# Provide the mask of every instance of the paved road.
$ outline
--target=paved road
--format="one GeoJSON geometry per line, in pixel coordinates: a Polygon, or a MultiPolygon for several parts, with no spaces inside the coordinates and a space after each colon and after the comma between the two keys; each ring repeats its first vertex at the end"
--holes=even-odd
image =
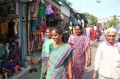
{"type": "MultiPolygon", "coordinates": [[[[92,55],[92,65],[90,67],[86,67],[85,70],[85,74],[84,75],[85,79],[92,79],[92,77],[94,66],[94,59],[97,48],[100,43],[104,40],[104,36],[102,34],[100,42],[91,41],[90,44],[91,42],[92,55]]],[[[40,73],[40,69],[38,67],[38,72],[29,73],[29,72],[17,79],[39,79],[40,73]]],[[[33,65],[33,67],[34,67],[34,66],[33,65]]]]}
{"type": "Polygon", "coordinates": [[[85,70],[84,78],[87,79],[92,79],[92,77],[94,70],[94,60],[97,48],[100,43],[104,41],[104,35],[102,35],[100,41],[99,42],[93,41],[89,42],[91,43],[92,57],[92,65],[90,67],[86,67],[85,70]]]}

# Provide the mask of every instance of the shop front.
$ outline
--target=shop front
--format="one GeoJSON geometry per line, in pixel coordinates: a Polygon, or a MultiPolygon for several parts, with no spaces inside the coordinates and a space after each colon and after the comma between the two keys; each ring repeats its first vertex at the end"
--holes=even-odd
{"type": "MultiPolygon", "coordinates": [[[[17,51],[21,52],[22,49],[20,49],[21,43],[20,41],[23,40],[19,37],[21,37],[20,34],[21,36],[20,26],[21,28],[20,24],[21,25],[20,17],[18,9],[19,9],[19,3],[15,0],[1,0],[0,3],[0,44],[1,48],[4,48],[4,53],[3,51],[4,55],[8,54],[5,52],[6,43],[10,42],[8,43],[14,43],[17,51]]],[[[0,49],[1,51],[2,51],[2,49],[0,49]]]]}

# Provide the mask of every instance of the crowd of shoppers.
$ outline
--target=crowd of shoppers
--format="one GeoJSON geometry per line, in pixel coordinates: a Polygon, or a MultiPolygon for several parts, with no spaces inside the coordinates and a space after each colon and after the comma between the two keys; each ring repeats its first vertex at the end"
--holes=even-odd
{"type": "MultiPolygon", "coordinates": [[[[83,32],[83,30],[82,26],[78,25],[75,25],[74,28],[74,33],[72,34],[71,35],[66,32],[62,32],[64,31],[59,27],[48,28],[46,31],[47,39],[48,40],[44,42],[42,52],[42,67],[41,72],[40,79],[84,79],[84,75],[85,65],[86,63],[87,67],[91,66],[92,63],[91,62],[92,57],[91,53],[90,40],[95,40],[99,41],[101,35],[101,31],[99,27],[97,27],[94,31],[94,27],[91,27],[89,34],[90,32],[90,37],[86,36],[83,32]],[[86,55],[87,52],[87,57],[86,55]],[[87,60],[87,64],[86,62],[87,60]]],[[[97,50],[95,58],[94,65],[95,66],[93,76],[89,79],[96,79],[97,72],[99,72],[99,79],[120,79],[120,45],[118,41],[116,39],[115,41],[116,34],[116,30],[113,28],[108,28],[105,32],[105,36],[106,40],[102,43],[99,46],[97,50]]]]}

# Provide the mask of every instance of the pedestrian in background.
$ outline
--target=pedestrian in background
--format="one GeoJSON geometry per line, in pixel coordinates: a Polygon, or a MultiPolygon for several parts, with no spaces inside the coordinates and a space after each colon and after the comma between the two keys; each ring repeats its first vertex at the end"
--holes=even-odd
{"type": "Polygon", "coordinates": [[[119,21],[117,28],[118,40],[120,43],[120,23],[119,21]]]}
{"type": "Polygon", "coordinates": [[[86,33],[87,37],[91,38],[90,37],[90,27],[87,27],[86,29],[86,33]]]}
{"type": "Polygon", "coordinates": [[[49,26],[46,30],[46,40],[44,40],[44,42],[42,46],[41,59],[42,57],[42,65],[40,75],[40,79],[44,78],[43,77],[43,73],[45,70],[48,60],[49,56],[49,52],[54,48],[50,47],[51,44],[55,42],[54,41],[51,37],[51,28],[49,26]]]}
{"type": "Polygon", "coordinates": [[[93,27],[94,26],[91,26],[90,33],[90,39],[93,40],[95,39],[95,31],[93,27]]]}
{"type": "Polygon", "coordinates": [[[95,37],[97,42],[99,42],[100,37],[101,35],[101,31],[99,27],[99,25],[96,30],[96,31],[95,35],[96,33],[95,37]]]}
{"type": "Polygon", "coordinates": [[[97,79],[96,77],[98,70],[99,72],[99,79],[120,79],[120,43],[115,40],[116,34],[116,30],[113,28],[108,28],[105,32],[105,36],[106,40],[102,43],[100,44],[97,50],[95,58],[94,66],[95,66],[94,70],[93,79],[97,79]]]}
{"type": "Polygon", "coordinates": [[[74,26],[75,32],[75,33],[70,36],[68,43],[73,47],[72,62],[72,67],[73,75],[73,79],[82,79],[84,74],[85,65],[86,61],[86,50],[87,48],[88,57],[87,62],[87,66],[90,66],[91,64],[91,51],[89,41],[90,41],[89,38],[82,33],[83,31],[82,26],[78,25],[76,25],[74,26]]]}

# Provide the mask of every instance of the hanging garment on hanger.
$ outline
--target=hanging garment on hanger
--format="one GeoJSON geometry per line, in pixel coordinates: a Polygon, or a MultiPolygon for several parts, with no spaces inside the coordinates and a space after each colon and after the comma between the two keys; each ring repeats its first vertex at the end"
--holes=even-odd
{"type": "Polygon", "coordinates": [[[45,2],[44,4],[41,0],[39,4],[38,17],[41,18],[45,18],[45,2]]]}
{"type": "Polygon", "coordinates": [[[7,34],[8,30],[8,22],[6,21],[4,21],[4,34],[7,34]]]}
{"type": "Polygon", "coordinates": [[[3,22],[2,20],[0,23],[0,33],[1,35],[4,34],[4,29],[3,31],[4,27],[3,22]]]}
{"type": "Polygon", "coordinates": [[[37,17],[39,6],[39,2],[38,1],[33,3],[34,7],[34,12],[33,17],[37,17]]]}
{"type": "Polygon", "coordinates": [[[32,20],[31,23],[32,31],[37,31],[37,25],[35,20],[32,20]]]}
{"type": "Polygon", "coordinates": [[[14,28],[15,26],[15,22],[11,21],[8,23],[8,38],[12,38],[15,37],[15,32],[14,28]]]}
{"type": "Polygon", "coordinates": [[[40,19],[38,22],[38,26],[44,26],[44,22],[43,19],[40,19]]]}
{"type": "Polygon", "coordinates": [[[15,31],[15,35],[18,36],[18,23],[19,22],[15,21],[15,25],[14,29],[15,31]]]}
{"type": "Polygon", "coordinates": [[[55,12],[53,10],[52,8],[52,5],[50,4],[49,3],[46,7],[45,13],[46,11],[46,15],[49,15],[55,12]]]}
{"type": "Polygon", "coordinates": [[[44,30],[48,29],[47,28],[46,19],[44,19],[44,30]]]}

